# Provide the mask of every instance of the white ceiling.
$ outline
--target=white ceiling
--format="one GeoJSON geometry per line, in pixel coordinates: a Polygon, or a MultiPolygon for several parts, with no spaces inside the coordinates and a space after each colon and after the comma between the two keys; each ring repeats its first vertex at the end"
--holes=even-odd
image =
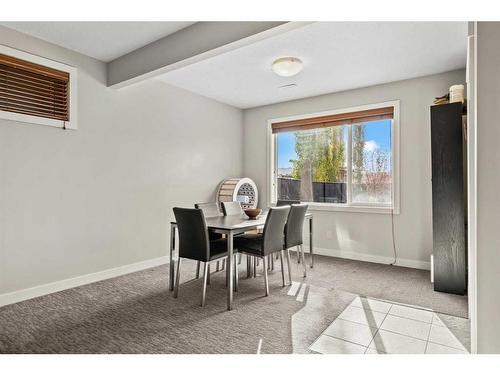
{"type": "Polygon", "coordinates": [[[0,22],[2,25],[92,57],[103,61],[108,62],[152,42],[193,24],[195,22],[0,22]]]}
{"type": "Polygon", "coordinates": [[[401,80],[448,71],[465,67],[467,26],[465,22],[317,22],[288,32],[167,73],[158,78],[168,83],[240,108],[247,108],[312,96],[401,80]],[[277,57],[292,56],[299,57],[304,63],[304,69],[295,77],[279,77],[271,71],[271,64],[277,57]],[[287,88],[279,87],[290,84],[297,84],[287,88]]]}

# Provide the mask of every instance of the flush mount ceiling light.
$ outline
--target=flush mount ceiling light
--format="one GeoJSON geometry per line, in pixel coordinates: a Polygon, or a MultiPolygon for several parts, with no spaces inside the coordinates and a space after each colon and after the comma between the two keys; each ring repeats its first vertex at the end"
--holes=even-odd
{"type": "Polygon", "coordinates": [[[303,69],[303,64],[301,60],[295,57],[283,57],[278,59],[273,62],[272,67],[273,71],[278,75],[284,77],[288,77],[293,76],[299,73],[303,69]]]}

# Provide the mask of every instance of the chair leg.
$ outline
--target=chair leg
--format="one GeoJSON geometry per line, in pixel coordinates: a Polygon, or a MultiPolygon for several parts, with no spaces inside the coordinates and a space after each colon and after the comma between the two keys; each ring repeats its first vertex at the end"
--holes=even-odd
{"type": "Polygon", "coordinates": [[[257,274],[257,267],[259,263],[258,260],[260,260],[256,257],[253,257],[253,277],[255,278],[257,274]]]}
{"type": "Polygon", "coordinates": [[[221,270],[224,270],[225,268],[226,260],[224,259],[223,258],[222,263],[221,270]]]}
{"type": "Polygon", "coordinates": [[[292,283],[292,278],[291,267],[290,252],[288,248],[286,251],[287,260],[288,270],[289,280],[290,286],[292,283]]]}
{"type": "Polygon", "coordinates": [[[200,278],[199,277],[200,269],[200,261],[197,261],[196,275],[196,279],[200,278]]]}
{"type": "Polygon", "coordinates": [[[242,260],[242,254],[240,254],[242,253],[238,254],[238,264],[241,264],[242,260]]]}
{"type": "Polygon", "coordinates": [[[234,257],[234,291],[238,292],[238,271],[239,269],[237,260],[238,254],[235,254],[234,257]]]}
{"type": "Polygon", "coordinates": [[[275,261],[274,263],[274,257],[272,253],[269,257],[271,265],[271,270],[275,271],[274,270],[274,265],[275,261]]]}
{"type": "Polygon", "coordinates": [[[246,257],[247,261],[247,279],[251,277],[252,270],[251,257],[247,255],[246,257]]]}
{"type": "Polygon", "coordinates": [[[181,259],[179,256],[177,267],[176,278],[174,294],[174,298],[177,298],[178,296],[179,287],[180,275],[181,259]]]}
{"type": "Polygon", "coordinates": [[[207,262],[208,266],[208,273],[207,280],[207,284],[210,285],[211,283],[210,278],[211,280],[210,273],[211,273],[210,268],[210,264],[211,263],[207,262]]]}
{"type": "Polygon", "coordinates": [[[284,251],[283,250],[279,252],[280,261],[281,265],[282,281],[283,287],[285,287],[286,286],[285,277],[284,265],[283,256],[284,251]]]}
{"type": "Polygon", "coordinates": [[[302,261],[304,268],[304,277],[307,277],[307,264],[306,264],[304,252],[303,247],[304,246],[300,245],[300,252],[302,260],[302,261]]]}
{"type": "Polygon", "coordinates": [[[219,271],[220,264],[218,260],[216,263],[216,272],[220,272],[219,271]]]}
{"type": "Polygon", "coordinates": [[[202,288],[201,305],[203,307],[205,306],[206,294],[207,285],[209,272],[209,263],[207,262],[205,263],[204,264],[203,284],[202,288]]]}
{"type": "MultiPolygon", "coordinates": [[[[225,269],[226,273],[225,278],[225,288],[228,288],[229,282],[229,276],[230,272],[229,267],[226,267],[225,269]]],[[[226,262],[227,266],[229,263],[230,262],[226,262]]],[[[225,258],[224,260],[226,260],[225,258]]]]}
{"type": "Polygon", "coordinates": [[[299,265],[301,260],[300,257],[300,251],[298,246],[296,246],[297,264],[298,263],[299,265]]]}
{"type": "Polygon", "coordinates": [[[262,258],[264,275],[265,287],[265,296],[268,296],[269,294],[269,285],[267,269],[267,257],[265,256],[262,258]]]}

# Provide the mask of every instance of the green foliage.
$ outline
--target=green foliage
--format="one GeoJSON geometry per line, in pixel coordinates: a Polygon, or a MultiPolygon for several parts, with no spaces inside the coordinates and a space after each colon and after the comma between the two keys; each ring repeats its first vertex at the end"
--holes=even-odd
{"type": "Polygon", "coordinates": [[[361,183],[362,181],[364,166],[364,146],[365,142],[364,129],[364,124],[358,124],[352,126],[352,158],[353,172],[352,179],[354,183],[361,183]]]}
{"type": "Polygon", "coordinates": [[[346,151],[345,147],[344,130],[343,126],[318,129],[307,131],[295,132],[296,141],[295,144],[295,150],[298,157],[298,160],[291,160],[292,166],[292,177],[300,179],[302,175],[302,171],[305,161],[310,161],[312,169],[312,180],[320,182],[334,182],[343,181],[345,166],[345,155],[346,151]]]}

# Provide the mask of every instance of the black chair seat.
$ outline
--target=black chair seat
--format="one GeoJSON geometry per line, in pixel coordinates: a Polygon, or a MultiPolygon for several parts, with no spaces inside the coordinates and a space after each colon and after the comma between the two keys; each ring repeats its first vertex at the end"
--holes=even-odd
{"type": "Polygon", "coordinates": [[[243,252],[248,253],[255,255],[262,255],[262,244],[263,234],[259,233],[260,234],[249,233],[243,234],[234,238],[234,248],[238,249],[239,252],[243,252]]]}
{"type": "Polygon", "coordinates": [[[222,234],[209,231],[209,240],[212,241],[218,240],[223,238],[223,236],[222,234]]]}
{"type": "MultiPolygon", "coordinates": [[[[227,240],[224,238],[216,240],[210,242],[210,261],[218,259],[226,256],[227,254],[227,240]]],[[[234,249],[232,253],[236,253],[236,249],[234,249]]]]}

